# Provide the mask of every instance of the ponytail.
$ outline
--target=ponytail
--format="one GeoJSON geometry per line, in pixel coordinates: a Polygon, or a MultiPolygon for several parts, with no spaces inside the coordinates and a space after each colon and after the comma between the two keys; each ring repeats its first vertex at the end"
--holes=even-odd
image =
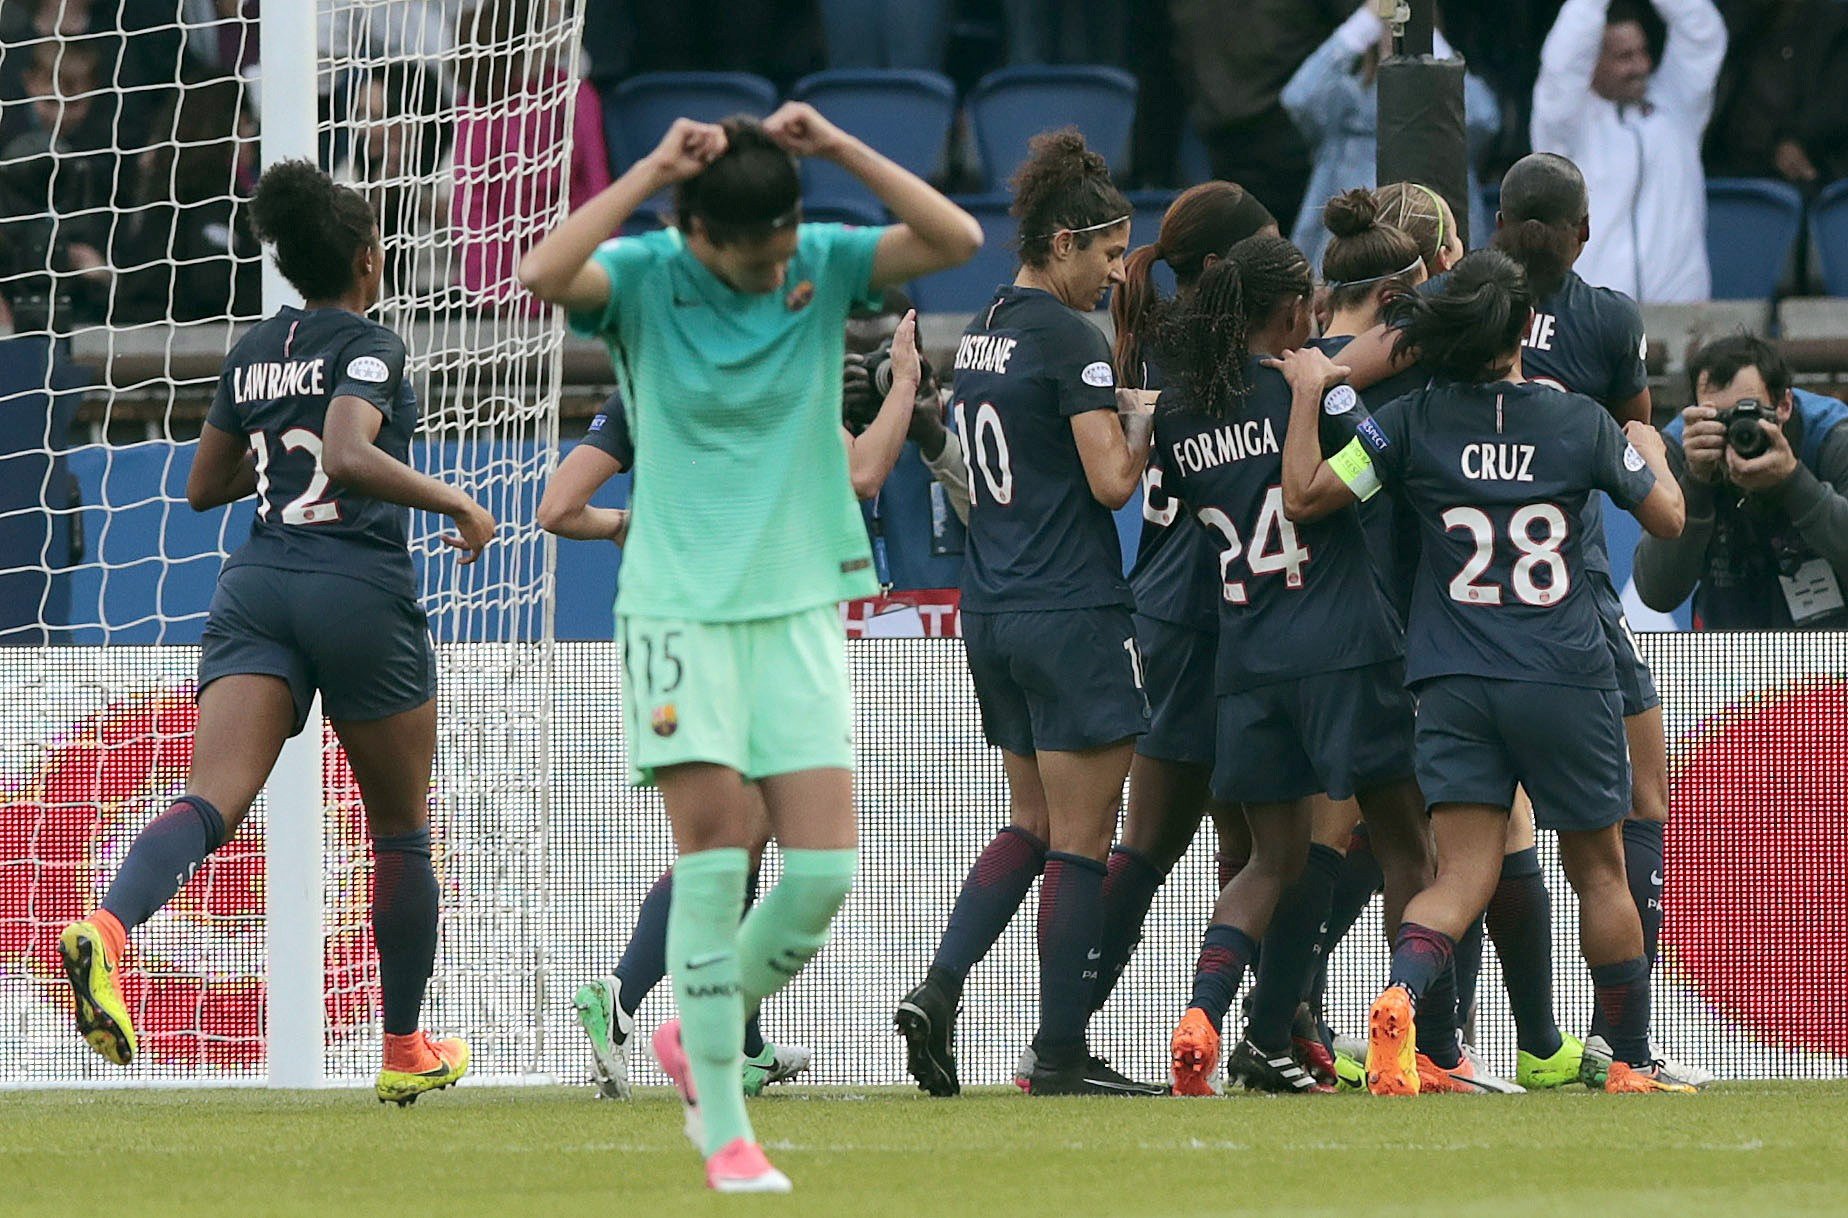
{"type": "Polygon", "coordinates": [[[1550,296],[1561,287],[1575,259],[1577,235],[1573,229],[1530,218],[1504,224],[1493,236],[1492,247],[1508,255],[1524,268],[1530,288],[1536,296],[1542,298],[1550,296]]]}
{"type": "Polygon", "coordinates": [[[1483,250],[1468,255],[1455,266],[1440,294],[1413,292],[1397,297],[1386,306],[1388,323],[1399,331],[1394,343],[1394,358],[1412,355],[1428,370],[1462,382],[1479,383],[1500,379],[1508,374],[1536,300],[1520,265],[1501,251],[1483,250]]]}
{"type": "Polygon", "coordinates": [[[1143,380],[1142,368],[1145,337],[1153,329],[1154,313],[1162,303],[1153,276],[1154,264],[1162,258],[1160,243],[1138,247],[1127,256],[1125,270],[1126,282],[1112,293],[1109,310],[1115,332],[1114,358],[1117,384],[1122,385],[1140,385],[1143,380]]]}

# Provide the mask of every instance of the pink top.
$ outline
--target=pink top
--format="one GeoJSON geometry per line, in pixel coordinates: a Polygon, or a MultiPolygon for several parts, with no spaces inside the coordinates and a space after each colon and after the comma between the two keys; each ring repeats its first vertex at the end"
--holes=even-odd
{"type": "MultiPolygon", "coordinates": [[[[518,284],[516,270],[519,259],[555,221],[551,206],[558,189],[558,166],[545,163],[564,135],[564,106],[572,100],[564,73],[532,79],[502,102],[489,107],[464,99],[458,107],[451,216],[460,267],[459,283],[469,304],[477,306],[513,306],[533,315],[544,307],[518,284]]],[[[594,86],[586,79],[576,84],[568,187],[570,210],[576,210],[611,183],[600,102],[594,86]]]]}

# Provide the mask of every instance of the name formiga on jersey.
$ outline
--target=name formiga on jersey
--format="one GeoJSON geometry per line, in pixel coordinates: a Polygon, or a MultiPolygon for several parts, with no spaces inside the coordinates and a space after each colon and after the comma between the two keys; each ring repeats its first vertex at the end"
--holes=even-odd
{"type": "Polygon", "coordinates": [[[1188,474],[1196,474],[1208,468],[1264,454],[1276,454],[1281,450],[1269,418],[1229,423],[1210,432],[1190,436],[1171,446],[1176,467],[1188,474]]]}

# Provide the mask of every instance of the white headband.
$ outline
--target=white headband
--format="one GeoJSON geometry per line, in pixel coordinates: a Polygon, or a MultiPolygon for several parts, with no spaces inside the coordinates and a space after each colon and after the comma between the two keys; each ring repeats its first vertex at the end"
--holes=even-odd
{"type": "Polygon", "coordinates": [[[1418,256],[1407,266],[1397,271],[1368,278],[1343,281],[1325,281],[1324,286],[1329,290],[1386,281],[1409,274],[1423,263],[1422,256],[1418,256]]]}
{"type": "Polygon", "coordinates": [[[1095,231],[1111,228],[1131,220],[1131,214],[1126,214],[1120,217],[1084,227],[1067,229],[1063,228],[1057,229],[1050,233],[1043,235],[1043,239],[1051,240],[1060,231],[1069,231],[1075,235],[1095,231]]]}

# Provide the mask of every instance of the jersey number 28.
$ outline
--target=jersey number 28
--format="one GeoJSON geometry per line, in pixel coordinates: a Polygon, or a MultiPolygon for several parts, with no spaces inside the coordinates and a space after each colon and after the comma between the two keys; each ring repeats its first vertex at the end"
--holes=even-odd
{"type": "MultiPolygon", "coordinates": [[[[1555,604],[1567,595],[1571,578],[1561,548],[1568,535],[1568,523],[1564,511],[1553,503],[1531,503],[1518,508],[1508,522],[1509,539],[1519,554],[1509,580],[1516,597],[1524,604],[1543,607],[1555,604]],[[1541,583],[1535,576],[1544,569],[1547,582],[1541,583]]],[[[1475,550],[1449,584],[1449,596],[1460,603],[1493,606],[1503,604],[1502,587],[1476,582],[1493,561],[1495,540],[1494,521],[1481,508],[1461,506],[1447,509],[1440,518],[1447,531],[1466,530],[1470,535],[1475,550]]]]}

